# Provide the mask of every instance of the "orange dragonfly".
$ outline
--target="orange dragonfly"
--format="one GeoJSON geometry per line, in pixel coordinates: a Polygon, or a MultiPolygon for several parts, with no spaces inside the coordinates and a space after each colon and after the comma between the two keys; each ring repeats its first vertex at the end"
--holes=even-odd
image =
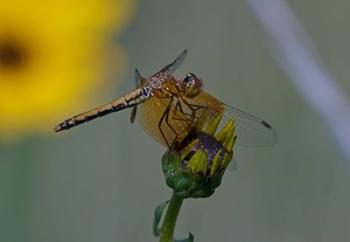
{"type": "Polygon", "coordinates": [[[110,113],[117,112],[128,108],[132,108],[130,119],[132,124],[135,120],[137,108],[140,107],[139,121],[145,132],[161,144],[170,147],[177,137],[190,129],[198,120],[204,110],[209,118],[213,118],[219,115],[223,116],[221,123],[226,123],[227,120],[233,118],[235,121],[237,140],[237,144],[248,146],[270,146],[276,143],[277,137],[275,132],[271,126],[265,121],[253,115],[240,110],[234,107],[225,104],[214,97],[203,91],[203,81],[194,74],[190,73],[179,79],[173,76],[174,71],[181,65],[186,56],[187,52],[185,49],[174,61],[149,78],[142,77],[137,69],[135,71],[135,79],[137,88],[123,96],[108,103],[86,112],[81,113],[66,120],[54,127],[56,132],[69,129],[110,113]]]}

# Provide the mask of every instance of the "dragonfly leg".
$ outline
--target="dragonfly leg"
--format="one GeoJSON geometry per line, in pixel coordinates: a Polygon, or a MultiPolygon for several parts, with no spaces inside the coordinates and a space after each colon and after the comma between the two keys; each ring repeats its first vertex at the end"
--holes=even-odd
{"type": "Polygon", "coordinates": [[[182,100],[187,107],[193,111],[196,111],[202,109],[208,109],[208,107],[207,106],[192,104],[187,101],[188,100],[183,99],[182,100]]]}
{"type": "Polygon", "coordinates": [[[191,114],[185,113],[182,107],[180,102],[177,100],[174,110],[173,116],[174,118],[172,119],[176,120],[188,122],[191,122],[191,118],[190,120],[191,114]],[[178,110],[179,110],[181,114],[189,118],[177,118],[176,115],[178,110]]]}
{"type": "Polygon", "coordinates": [[[198,116],[196,116],[196,112],[201,109],[208,109],[208,107],[206,106],[198,105],[194,104],[190,104],[187,100],[183,99],[181,99],[186,106],[192,111],[191,116],[191,120],[196,120],[194,119],[198,116]]]}
{"type": "Polygon", "coordinates": [[[187,113],[184,111],[182,106],[180,102],[178,100],[177,103],[176,103],[173,116],[174,116],[174,120],[178,120],[191,123],[196,117],[196,111],[203,109],[207,110],[208,108],[207,106],[203,106],[194,104],[191,104],[187,102],[184,102],[185,104],[192,112],[191,114],[187,113]],[[178,110],[187,118],[176,118],[176,114],[178,110]]]}
{"type": "MultiPolygon", "coordinates": [[[[202,115],[206,116],[207,112],[209,111],[209,107],[208,106],[193,104],[190,103],[186,100],[182,99],[182,100],[184,104],[188,108],[192,111],[192,113],[190,121],[194,122],[194,127],[198,124],[197,122],[201,123],[202,122],[205,120],[202,120],[202,115]],[[197,112],[199,111],[203,111],[199,114],[197,112]]],[[[202,125],[204,124],[199,124],[202,125]]]]}
{"type": "Polygon", "coordinates": [[[166,114],[165,121],[169,128],[174,132],[177,137],[178,135],[177,131],[173,128],[169,122],[169,118],[170,108],[169,110],[166,114]]]}
{"type": "Polygon", "coordinates": [[[172,98],[169,102],[169,103],[166,109],[162,115],[159,121],[158,126],[159,129],[163,138],[166,143],[169,148],[170,146],[168,140],[166,138],[161,126],[162,126],[164,119],[168,114],[170,110],[171,106],[173,102],[173,100],[172,98]]]}
{"type": "Polygon", "coordinates": [[[208,109],[208,107],[207,106],[203,106],[194,104],[188,104],[196,111],[202,109],[208,109]]]}

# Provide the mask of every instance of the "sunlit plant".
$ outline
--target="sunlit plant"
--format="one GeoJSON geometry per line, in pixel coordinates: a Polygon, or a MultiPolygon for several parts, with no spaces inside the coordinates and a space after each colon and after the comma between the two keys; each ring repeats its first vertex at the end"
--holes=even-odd
{"type": "MultiPolygon", "coordinates": [[[[217,129],[222,116],[218,116],[212,120],[204,127],[206,117],[204,113],[201,118],[202,122],[198,122],[198,125],[184,134],[176,140],[173,146],[166,151],[162,158],[162,168],[165,178],[166,183],[173,191],[172,196],[170,200],[162,203],[156,208],[153,226],[153,231],[154,235],[160,238],[160,242],[174,242],[174,232],[176,221],[184,199],[193,198],[204,198],[212,196],[217,188],[221,183],[224,174],[233,157],[233,149],[236,139],[234,121],[233,119],[227,122],[223,128],[218,132],[217,129]],[[160,224],[163,212],[167,207],[166,214],[161,225],[160,224]]],[[[193,241],[194,236],[190,233],[189,237],[182,241],[193,241]]]]}

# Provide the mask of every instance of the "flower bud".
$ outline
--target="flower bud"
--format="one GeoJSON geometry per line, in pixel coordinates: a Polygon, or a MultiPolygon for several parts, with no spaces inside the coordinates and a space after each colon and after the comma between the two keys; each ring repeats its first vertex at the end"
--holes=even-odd
{"type": "Polygon", "coordinates": [[[191,129],[176,140],[173,145],[162,157],[162,167],[167,185],[173,189],[178,196],[185,198],[199,198],[208,197],[212,195],[220,184],[225,171],[233,156],[233,148],[236,138],[235,134],[234,119],[229,120],[219,132],[215,132],[221,120],[222,116],[218,116],[210,120],[206,119],[205,111],[200,118],[195,127],[191,129]]]}

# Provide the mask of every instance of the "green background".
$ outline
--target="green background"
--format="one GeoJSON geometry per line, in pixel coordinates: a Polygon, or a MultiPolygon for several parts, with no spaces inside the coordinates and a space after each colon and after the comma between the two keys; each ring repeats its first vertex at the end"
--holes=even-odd
{"type": "MultiPolygon", "coordinates": [[[[128,74],[101,100],[105,101],[123,94],[134,87],[133,68],[138,67],[145,76],[149,76],[173,59],[186,47],[190,52],[178,75],[193,71],[205,81],[205,90],[229,104],[255,114],[269,121],[277,131],[279,138],[278,144],[270,148],[249,148],[236,146],[236,157],[239,168],[237,172],[227,172],[222,185],[212,198],[185,201],[176,230],[176,238],[185,237],[191,231],[195,236],[195,241],[286,242],[306,242],[350,241],[350,215],[349,168],[339,152],[330,132],[319,116],[306,105],[286,76],[268,53],[266,40],[258,23],[243,0],[230,1],[176,0],[151,0],[140,2],[136,18],[119,40],[128,56],[128,74]]],[[[171,191],[166,187],[161,171],[160,158],[165,150],[144,133],[138,124],[130,125],[128,110],[76,128],[67,134],[48,137],[28,137],[14,145],[0,144],[0,242],[69,242],[156,241],[151,232],[153,211],[157,204],[169,198],[171,191]]],[[[289,0],[290,4],[310,35],[329,69],[342,88],[349,96],[350,86],[349,16],[350,2],[345,0],[317,1],[289,0]]]]}

